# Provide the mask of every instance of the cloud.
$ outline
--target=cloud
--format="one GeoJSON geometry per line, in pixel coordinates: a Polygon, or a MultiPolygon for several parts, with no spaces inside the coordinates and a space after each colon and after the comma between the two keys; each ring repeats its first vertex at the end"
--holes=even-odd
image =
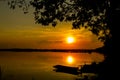
{"type": "Polygon", "coordinates": [[[38,42],[39,44],[44,43],[48,44],[49,43],[63,43],[63,41],[61,40],[42,40],[38,42]]]}

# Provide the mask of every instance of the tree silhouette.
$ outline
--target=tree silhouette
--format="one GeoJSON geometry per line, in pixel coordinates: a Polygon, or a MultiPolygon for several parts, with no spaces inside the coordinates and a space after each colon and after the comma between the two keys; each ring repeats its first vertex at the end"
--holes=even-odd
{"type": "Polygon", "coordinates": [[[113,27],[117,26],[119,22],[115,19],[120,16],[119,15],[120,9],[119,2],[114,0],[8,0],[8,4],[11,10],[12,9],[16,9],[16,7],[22,8],[25,15],[26,14],[29,12],[29,8],[33,7],[34,8],[34,12],[33,12],[36,25],[37,24],[41,24],[45,26],[51,25],[54,27],[60,22],[71,22],[73,27],[71,28],[74,29],[78,29],[82,27],[84,27],[89,30],[94,34],[98,36],[98,39],[104,43],[104,45],[102,48],[98,48],[98,50],[105,51],[107,51],[107,53],[112,52],[113,48],[113,27]]]}
{"type": "Polygon", "coordinates": [[[84,27],[89,30],[93,32],[94,34],[98,36],[98,39],[104,42],[105,46],[108,46],[105,48],[111,47],[112,32],[111,21],[110,22],[111,13],[113,9],[111,7],[112,4],[110,3],[113,1],[109,0],[28,0],[9,0],[8,3],[8,4],[11,9],[15,9],[17,7],[22,8],[25,14],[29,12],[28,11],[29,6],[32,6],[34,9],[34,13],[35,23],[41,24],[45,26],[50,25],[52,25],[54,27],[60,22],[68,22],[68,21],[72,22],[73,29],[79,29],[80,27],[84,27]]]}

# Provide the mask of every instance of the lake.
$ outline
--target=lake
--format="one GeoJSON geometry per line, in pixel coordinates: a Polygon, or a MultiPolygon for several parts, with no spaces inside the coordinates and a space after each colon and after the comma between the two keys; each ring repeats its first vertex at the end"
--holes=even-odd
{"type": "MultiPolygon", "coordinates": [[[[91,64],[92,62],[96,62],[98,63],[103,61],[104,60],[104,56],[102,54],[93,52],[91,54],[87,53],[81,53],[59,52],[0,52],[0,63],[2,75],[1,74],[2,80],[75,80],[77,76],[78,75],[74,75],[65,73],[56,72],[52,70],[54,69],[53,66],[56,65],[61,65],[77,67],[77,66],[87,64],[91,64]],[[72,57],[72,61],[73,62],[69,62],[68,58],[69,56],[72,57]]],[[[71,59],[69,60],[71,61],[71,59]]]]}

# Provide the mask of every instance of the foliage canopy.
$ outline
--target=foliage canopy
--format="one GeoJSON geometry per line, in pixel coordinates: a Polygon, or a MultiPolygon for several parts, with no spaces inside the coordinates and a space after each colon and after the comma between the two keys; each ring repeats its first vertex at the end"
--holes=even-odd
{"type": "Polygon", "coordinates": [[[111,26],[107,23],[109,23],[109,15],[111,7],[111,4],[109,0],[9,0],[8,3],[8,4],[11,9],[15,9],[17,7],[22,8],[25,14],[28,13],[29,6],[32,6],[34,9],[34,15],[35,23],[41,24],[45,26],[50,25],[52,25],[54,27],[60,22],[68,22],[68,21],[72,22],[73,29],[79,29],[80,27],[84,27],[91,31],[96,35],[99,37],[97,38],[104,42],[112,36],[111,33],[111,26]]]}

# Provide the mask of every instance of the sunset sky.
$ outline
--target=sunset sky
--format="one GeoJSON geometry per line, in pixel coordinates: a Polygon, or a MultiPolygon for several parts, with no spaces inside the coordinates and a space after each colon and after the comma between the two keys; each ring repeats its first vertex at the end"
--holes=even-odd
{"type": "Polygon", "coordinates": [[[6,2],[2,1],[0,1],[0,48],[28,48],[47,49],[81,49],[88,49],[101,47],[104,44],[96,39],[98,38],[90,32],[83,28],[75,30],[72,29],[72,23],[64,22],[58,24],[55,28],[51,26],[43,26],[39,24],[35,24],[34,17],[32,9],[29,9],[29,13],[27,14],[23,14],[23,11],[20,9],[10,10],[6,2]],[[72,37],[74,38],[74,42],[70,44],[66,42],[67,37],[72,37]]]}

